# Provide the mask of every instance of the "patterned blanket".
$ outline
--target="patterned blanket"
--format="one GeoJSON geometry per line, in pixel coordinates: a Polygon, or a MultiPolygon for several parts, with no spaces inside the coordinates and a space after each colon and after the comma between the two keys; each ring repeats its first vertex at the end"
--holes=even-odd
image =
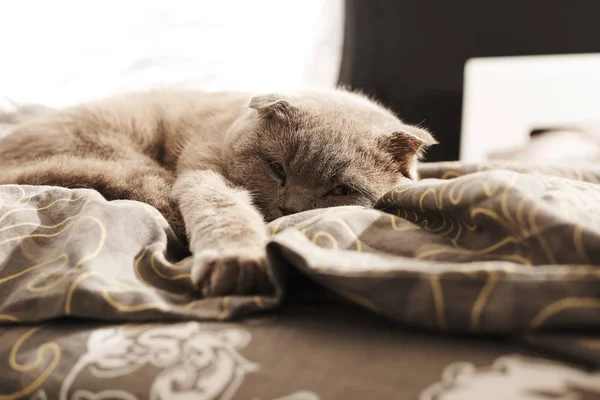
{"type": "Polygon", "coordinates": [[[189,280],[190,259],[157,210],[133,201],[108,201],[92,190],[70,190],[56,187],[0,186],[0,321],[5,324],[44,321],[65,317],[115,321],[178,320],[230,320],[278,306],[285,292],[287,271],[293,268],[346,299],[405,324],[441,331],[491,333],[566,328],[600,329],[600,168],[533,168],[505,165],[462,165],[457,163],[425,164],[421,169],[423,181],[395,188],[380,199],[375,209],[348,207],[309,211],[272,222],[268,257],[278,281],[275,297],[247,297],[199,298],[189,280]]]}
{"type": "MultiPolygon", "coordinates": [[[[290,296],[291,284],[302,278],[346,299],[370,316],[376,313],[403,324],[435,331],[484,334],[545,332],[565,328],[600,332],[600,168],[564,168],[444,163],[421,166],[422,181],[390,190],[373,209],[350,207],[315,210],[277,220],[269,225],[273,238],[267,249],[278,289],[274,296],[200,298],[189,281],[190,257],[158,212],[145,204],[129,201],[107,201],[95,191],[29,186],[0,186],[0,399],[222,399],[241,398],[295,400],[386,398],[415,398],[415,387],[430,382],[441,362],[453,360],[460,354],[439,344],[440,338],[419,339],[388,328],[362,315],[343,313],[326,302],[309,308],[309,317],[285,321],[289,308],[283,308],[277,323],[232,322],[244,316],[268,316],[290,296]],[[421,357],[432,348],[437,357],[421,357]],[[259,373],[259,362],[272,366],[259,373]],[[253,332],[260,340],[249,346],[253,332]],[[398,386],[402,376],[411,378],[398,386]],[[332,378],[322,385],[324,374],[332,378]]],[[[556,377],[540,373],[538,381],[521,382],[531,390],[573,391],[562,383],[566,378],[597,383],[598,375],[563,369],[556,377]]],[[[598,364],[592,350],[598,348],[598,338],[583,338],[568,341],[585,360],[598,364]]],[[[421,398],[446,398],[438,394],[457,387],[444,375],[444,383],[433,385],[421,398]]],[[[482,359],[482,351],[461,346],[462,356],[482,359]]],[[[491,362],[496,351],[488,349],[483,359],[491,362]]],[[[483,388],[480,398],[492,398],[483,388]]]]}

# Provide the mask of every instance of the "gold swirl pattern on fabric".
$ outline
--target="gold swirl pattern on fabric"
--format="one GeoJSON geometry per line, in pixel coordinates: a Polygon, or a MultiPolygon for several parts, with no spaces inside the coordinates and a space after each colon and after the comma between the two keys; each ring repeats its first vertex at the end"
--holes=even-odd
{"type": "Polygon", "coordinates": [[[327,216],[315,217],[299,231],[308,240],[307,244],[296,244],[301,238],[290,233],[280,240],[283,246],[307,258],[304,268],[332,290],[365,307],[403,321],[446,330],[478,332],[518,329],[550,329],[561,324],[568,314],[585,308],[595,316],[594,322],[600,327],[600,314],[593,296],[584,301],[577,300],[579,294],[594,291],[589,279],[600,279],[600,253],[594,243],[600,243],[600,186],[595,182],[577,181],[585,176],[581,171],[568,170],[568,178],[550,175],[562,172],[548,167],[543,173],[530,172],[526,167],[508,164],[501,168],[493,164],[482,164],[465,173],[458,164],[451,171],[441,171],[439,179],[428,179],[395,188],[381,198],[376,207],[388,215],[341,208],[330,211],[327,216]],[[403,285],[419,285],[419,293],[430,292],[430,304],[392,303],[387,295],[384,301],[376,291],[400,293],[401,285],[392,283],[395,279],[403,285]],[[516,289],[523,300],[539,293],[539,301],[521,304],[519,298],[509,299],[501,306],[502,298],[516,289]],[[359,281],[379,282],[377,291],[362,290],[359,281]],[[531,319],[520,321],[513,318],[518,307],[531,319]],[[553,287],[558,285],[566,287],[561,298],[553,287]],[[504,314],[496,323],[493,316],[500,311],[504,314]],[[460,293],[467,300],[454,298],[452,293],[460,293]],[[411,317],[398,312],[408,308],[411,317]],[[351,276],[358,284],[347,283],[351,276]],[[321,250],[309,250],[309,244],[321,250]],[[427,281],[428,287],[417,283],[427,281]]]}

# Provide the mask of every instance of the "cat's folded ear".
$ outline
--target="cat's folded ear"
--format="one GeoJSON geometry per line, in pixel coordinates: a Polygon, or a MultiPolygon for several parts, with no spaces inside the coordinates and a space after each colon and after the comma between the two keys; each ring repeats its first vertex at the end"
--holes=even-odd
{"type": "Polygon", "coordinates": [[[403,162],[409,157],[416,156],[421,157],[426,149],[430,146],[438,143],[428,131],[419,127],[408,125],[404,125],[401,129],[383,135],[378,139],[381,147],[399,161],[403,162]]]}
{"type": "Polygon", "coordinates": [[[286,120],[291,118],[299,111],[288,100],[281,95],[273,93],[269,94],[258,95],[251,98],[249,106],[252,109],[256,110],[261,118],[277,120],[286,120]]]}

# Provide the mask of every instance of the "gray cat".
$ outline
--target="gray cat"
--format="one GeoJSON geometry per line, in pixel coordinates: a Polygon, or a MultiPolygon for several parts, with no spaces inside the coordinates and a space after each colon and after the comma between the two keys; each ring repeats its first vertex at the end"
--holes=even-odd
{"type": "Polygon", "coordinates": [[[362,95],[343,90],[318,90],[279,94],[216,93],[166,90],[128,94],[59,110],[40,108],[23,118],[14,118],[11,133],[0,141],[0,184],[31,184],[94,188],[108,199],[129,199],[145,202],[159,209],[182,240],[186,240],[193,255],[192,279],[205,296],[260,293],[270,290],[265,265],[267,234],[264,223],[289,214],[317,208],[348,205],[370,206],[390,188],[404,181],[415,179],[416,162],[426,147],[437,142],[423,129],[405,124],[389,111],[362,95]]]}

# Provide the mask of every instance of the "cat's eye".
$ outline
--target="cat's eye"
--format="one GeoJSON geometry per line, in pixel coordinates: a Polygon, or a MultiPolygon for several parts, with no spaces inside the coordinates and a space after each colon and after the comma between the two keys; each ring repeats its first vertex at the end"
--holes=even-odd
{"type": "Polygon", "coordinates": [[[340,185],[336,187],[330,192],[332,195],[339,196],[346,196],[350,194],[351,194],[352,190],[346,185],[340,185]]]}
{"type": "Polygon", "coordinates": [[[276,162],[272,162],[271,164],[270,162],[271,167],[275,174],[279,177],[285,182],[286,174],[285,170],[281,163],[276,162]]]}

